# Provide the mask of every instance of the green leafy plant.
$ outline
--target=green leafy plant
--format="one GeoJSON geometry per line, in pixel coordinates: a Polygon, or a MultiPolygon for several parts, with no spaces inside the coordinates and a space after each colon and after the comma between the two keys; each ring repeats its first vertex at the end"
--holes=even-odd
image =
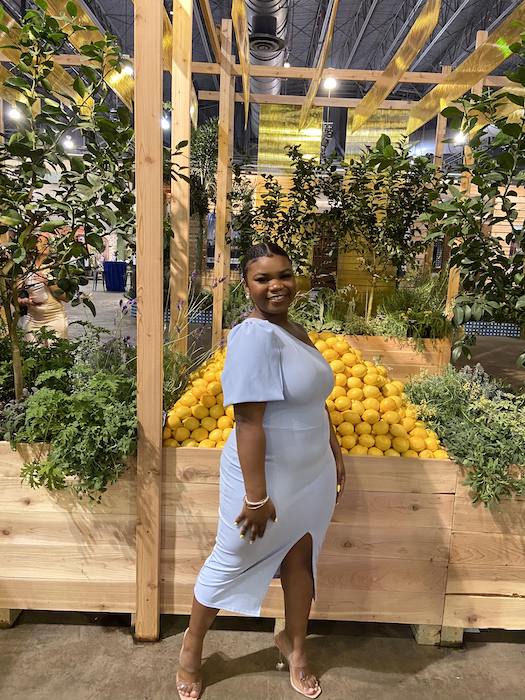
{"type": "Polygon", "coordinates": [[[298,293],[290,309],[290,315],[295,321],[304,325],[307,329],[316,331],[329,330],[340,333],[347,325],[355,313],[355,288],[349,285],[345,287],[335,290],[326,287],[298,293]]]}
{"type": "Polygon", "coordinates": [[[518,396],[500,382],[489,377],[479,365],[474,368],[468,367],[458,371],[449,366],[439,375],[423,374],[411,380],[404,389],[410,402],[416,405],[419,417],[436,432],[452,458],[467,469],[466,483],[472,489],[474,502],[480,501],[488,506],[504,497],[525,493],[525,396],[518,396]]]}
{"type": "MultiPolygon", "coordinates": [[[[509,47],[519,64],[507,76],[511,82],[509,86],[495,92],[487,91],[481,96],[472,94],[442,112],[450,119],[450,125],[470,136],[473,164],[465,169],[477,189],[475,194],[467,193],[453,184],[449,186],[447,199],[435,205],[429,215],[429,240],[448,238],[450,245],[450,263],[459,270],[461,290],[454,303],[453,320],[460,331],[467,321],[500,318],[523,325],[525,321],[525,235],[524,216],[517,206],[515,186],[525,182],[525,95],[525,33],[519,42],[509,47]],[[509,232],[504,238],[491,235],[492,225],[504,223],[509,232]],[[489,128],[497,128],[497,136],[489,139],[489,128]],[[507,254],[502,247],[502,241],[513,248],[507,254]]],[[[453,360],[457,360],[462,354],[469,358],[472,338],[462,334],[453,347],[453,360]]],[[[525,351],[518,359],[518,363],[525,367],[525,351]]]]}
{"type": "Polygon", "coordinates": [[[223,305],[223,328],[230,328],[238,323],[252,310],[253,306],[251,301],[246,295],[242,281],[237,283],[230,283],[229,293],[225,299],[223,305]]]}

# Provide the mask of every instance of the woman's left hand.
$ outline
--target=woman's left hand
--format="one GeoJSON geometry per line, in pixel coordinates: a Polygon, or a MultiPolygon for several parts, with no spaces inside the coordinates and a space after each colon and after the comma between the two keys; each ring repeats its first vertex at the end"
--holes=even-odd
{"type": "Polygon", "coordinates": [[[338,459],[336,459],[337,489],[336,504],[337,504],[344,491],[345,485],[346,472],[342,456],[338,459]]]}

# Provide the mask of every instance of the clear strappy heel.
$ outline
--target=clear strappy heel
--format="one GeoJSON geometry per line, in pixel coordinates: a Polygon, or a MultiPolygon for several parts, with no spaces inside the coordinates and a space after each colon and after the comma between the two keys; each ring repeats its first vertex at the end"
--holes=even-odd
{"type": "MultiPolygon", "coordinates": [[[[179,680],[177,671],[176,678],[176,687],[180,700],[198,700],[202,693],[202,680],[198,681],[188,682],[179,680]],[[191,695],[192,691],[197,693],[196,697],[191,695]],[[188,694],[183,694],[184,691],[188,694]]],[[[183,668],[181,662],[182,651],[183,651],[186,635],[190,628],[187,628],[184,633],[179,658],[179,668],[183,668]]]]}
{"type": "Polygon", "coordinates": [[[293,689],[304,697],[314,699],[319,697],[322,692],[318,679],[312,674],[307,674],[305,668],[301,667],[295,667],[291,665],[289,659],[279,645],[278,638],[282,633],[281,631],[278,635],[275,636],[275,643],[279,653],[279,659],[276,665],[276,670],[280,671],[285,670],[286,664],[287,662],[289,668],[290,682],[293,689]],[[312,688],[315,692],[311,693],[307,692],[304,683],[310,676],[316,679],[316,687],[312,688]],[[295,681],[296,676],[303,687],[298,686],[295,681]]]}

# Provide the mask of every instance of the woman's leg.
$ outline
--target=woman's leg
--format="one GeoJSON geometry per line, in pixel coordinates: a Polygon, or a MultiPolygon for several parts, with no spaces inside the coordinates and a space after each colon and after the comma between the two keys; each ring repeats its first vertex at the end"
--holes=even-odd
{"type": "Polygon", "coordinates": [[[293,546],[284,559],[280,569],[282,586],[284,591],[285,613],[285,628],[282,634],[289,654],[290,665],[303,671],[295,678],[295,682],[307,692],[314,694],[317,687],[317,679],[309,673],[307,659],[304,647],[310,610],[314,592],[314,584],[312,568],[312,535],[307,534],[293,546]]]}
{"type": "Polygon", "coordinates": [[[186,685],[181,690],[182,695],[192,699],[198,697],[198,690],[193,686],[199,684],[201,680],[200,670],[204,638],[220,610],[207,607],[198,602],[194,596],[192,610],[188,629],[185,635],[180,657],[180,663],[177,675],[178,682],[186,685]]]}

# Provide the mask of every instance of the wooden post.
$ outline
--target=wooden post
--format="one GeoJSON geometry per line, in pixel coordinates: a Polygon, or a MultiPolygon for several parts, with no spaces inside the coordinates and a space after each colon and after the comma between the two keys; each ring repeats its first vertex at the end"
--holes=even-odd
{"type": "MultiPolygon", "coordinates": [[[[230,193],[232,188],[232,166],[234,150],[234,135],[235,113],[235,77],[231,77],[231,84],[230,124],[229,131],[229,160],[227,174],[227,192],[230,193]]],[[[229,292],[231,265],[231,243],[226,240],[225,245],[224,280],[223,293],[223,300],[229,299],[229,292]]],[[[231,207],[229,201],[227,204],[227,225],[231,220],[231,207]]],[[[232,55],[232,63],[234,58],[232,55]]]]}
{"type": "Polygon", "coordinates": [[[162,179],[163,174],[161,121],[163,93],[163,63],[162,46],[164,5],[160,0],[134,0],[135,40],[135,122],[136,158],[137,270],[137,417],[138,421],[136,567],[136,610],[135,637],[140,640],[151,641],[158,639],[160,618],[160,524],[162,469],[163,307],[163,202],[162,179]]]}
{"type": "Polygon", "coordinates": [[[232,21],[224,18],[221,23],[221,50],[218,146],[217,184],[216,205],[215,250],[214,262],[212,348],[220,342],[222,335],[223,304],[226,273],[225,237],[227,225],[228,203],[227,199],[229,176],[227,171],[231,172],[230,159],[231,120],[232,98],[231,58],[232,42],[232,21]]]}
{"type": "Polygon", "coordinates": [[[8,609],[0,608],[0,629],[7,629],[13,626],[18,618],[22,611],[18,609],[8,609]]]}
{"type": "MultiPolygon", "coordinates": [[[[188,324],[189,245],[190,207],[190,184],[181,178],[171,180],[170,217],[173,237],[170,242],[170,338],[177,341],[175,347],[179,352],[186,353],[189,329],[188,324]]],[[[171,131],[171,149],[173,153],[177,144],[183,141],[189,142],[182,150],[179,164],[187,168],[184,174],[189,175],[191,124],[190,110],[192,81],[191,70],[192,48],[192,16],[193,4],[192,0],[174,0],[173,11],[172,94],[171,131]]]]}
{"type": "MultiPolygon", "coordinates": [[[[447,315],[451,318],[454,299],[459,292],[460,284],[460,279],[459,270],[456,267],[450,268],[447,293],[446,308],[447,315]]],[[[471,181],[471,174],[468,172],[463,172],[460,183],[460,190],[466,194],[470,193],[471,181]]],[[[465,144],[463,155],[463,161],[464,165],[470,167],[473,162],[471,145],[465,144]]],[[[476,35],[476,49],[486,42],[489,33],[485,30],[479,30],[476,35]]],[[[482,79],[470,90],[474,94],[481,95],[484,83],[482,79]]]]}

